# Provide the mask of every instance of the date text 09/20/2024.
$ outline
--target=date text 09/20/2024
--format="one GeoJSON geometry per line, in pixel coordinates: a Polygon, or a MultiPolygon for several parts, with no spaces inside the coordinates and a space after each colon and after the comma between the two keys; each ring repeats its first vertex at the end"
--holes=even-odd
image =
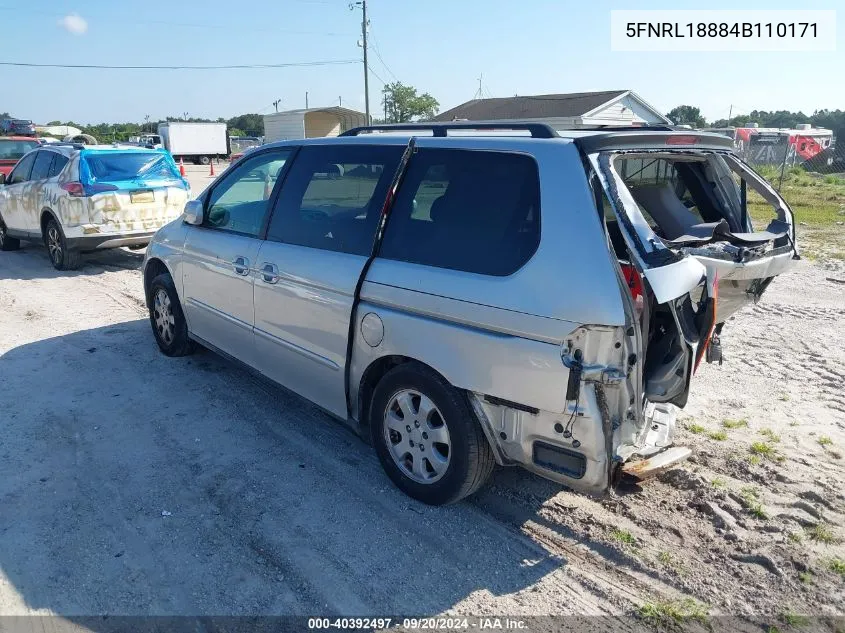
{"type": "Polygon", "coordinates": [[[527,630],[527,622],[518,618],[494,617],[478,617],[474,618],[456,617],[391,618],[379,617],[370,618],[350,617],[332,618],[317,617],[308,619],[308,630],[339,630],[343,629],[354,630],[375,628],[379,630],[396,629],[406,631],[472,630],[527,630]]]}

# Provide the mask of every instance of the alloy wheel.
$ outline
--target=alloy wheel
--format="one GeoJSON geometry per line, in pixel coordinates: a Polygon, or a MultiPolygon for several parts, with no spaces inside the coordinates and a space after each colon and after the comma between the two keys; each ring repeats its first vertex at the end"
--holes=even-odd
{"type": "Polygon", "coordinates": [[[47,239],[47,243],[50,257],[53,262],[58,265],[62,262],[63,252],[60,234],[57,227],[52,223],[48,228],[47,239]]]}
{"type": "Polygon", "coordinates": [[[154,318],[157,331],[162,341],[168,346],[173,342],[175,330],[175,318],[173,314],[170,298],[167,293],[163,288],[159,288],[155,293],[154,302],[154,318]]]}
{"type": "Polygon", "coordinates": [[[451,455],[451,443],[448,428],[442,414],[432,400],[418,391],[410,389],[403,389],[394,394],[390,399],[384,413],[384,434],[391,457],[404,475],[416,482],[424,484],[434,483],[444,476],[449,466],[451,455]]]}

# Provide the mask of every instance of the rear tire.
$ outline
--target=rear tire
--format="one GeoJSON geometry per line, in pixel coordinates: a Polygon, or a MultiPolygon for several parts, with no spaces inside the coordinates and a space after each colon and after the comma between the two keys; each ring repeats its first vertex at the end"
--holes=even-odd
{"type": "Polygon", "coordinates": [[[173,280],[168,273],[162,273],[152,280],[147,297],[148,308],[151,324],[156,341],[161,351],[167,356],[176,357],[192,354],[195,349],[193,341],[189,338],[187,324],[173,280]]]}
{"type": "Polygon", "coordinates": [[[432,370],[418,363],[406,363],[391,370],[380,380],[374,391],[369,413],[372,441],[384,470],[397,487],[411,497],[431,505],[441,505],[455,502],[474,493],[486,482],[493,470],[495,463],[489,444],[464,395],[432,370]]]}
{"type": "Polygon", "coordinates": [[[7,230],[5,223],[0,218],[0,251],[14,251],[20,249],[20,241],[16,238],[8,237],[7,230]]]}
{"type": "Polygon", "coordinates": [[[77,269],[81,261],[81,256],[78,250],[70,249],[68,246],[67,241],[61,228],[54,218],[50,218],[45,227],[44,241],[48,251],[48,255],[55,269],[64,271],[77,269]]]}
{"type": "Polygon", "coordinates": [[[200,164],[203,165],[209,165],[211,161],[210,157],[206,156],[201,156],[199,159],[200,164]]]}

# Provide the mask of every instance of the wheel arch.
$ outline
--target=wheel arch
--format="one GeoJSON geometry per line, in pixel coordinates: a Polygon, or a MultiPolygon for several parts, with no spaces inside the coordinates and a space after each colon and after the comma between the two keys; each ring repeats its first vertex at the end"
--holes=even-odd
{"type": "MultiPolygon", "coordinates": [[[[374,390],[379,382],[389,371],[401,365],[412,364],[417,365],[437,375],[447,383],[451,384],[445,376],[435,368],[420,360],[409,356],[394,354],[379,357],[371,361],[362,374],[358,387],[356,410],[358,422],[361,430],[361,434],[368,442],[370,437],[370,431],[369,414],[374,390]]],[[[454,387],[460,391],[464,391],[458,387],[454,387]]]]}
{"type": "Polygon", "coordinates": [[[39,220],[39,225],[41,230],[42,240],[46,245],[46,224],[51,219],[55,220],[61,230],[61,221],[53,210],[48,207],[43,207],[40,213],[39,220]]]}
{"type": "Polygon", "coordinates": [[[157,257],[153,257],[148,259],[145,265],[143,273],[143,285],[145,297],[148,303],[150,299],[150,287],[154,278],[161,274],[168,273],[173,279],[173,274],[172,273],[163,260],[157,257]]]}

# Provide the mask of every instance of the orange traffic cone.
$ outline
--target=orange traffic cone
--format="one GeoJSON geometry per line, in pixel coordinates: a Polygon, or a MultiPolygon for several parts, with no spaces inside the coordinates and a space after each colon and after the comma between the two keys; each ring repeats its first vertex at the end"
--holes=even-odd
{"type": "Polygon", "coordinates": [[[213,159],[211,159],[209,165],[210,163],[210,171],[209,176],[211,177],[215,176],[214,166],[213,163],[213,159]]]}
{"type": "Polygon", "coordinates": [[[187,176],[186,175],[185,169],[184,167],[183,160],[180,156],[179,167],[180,175],[183,177],[187,176]]]}

